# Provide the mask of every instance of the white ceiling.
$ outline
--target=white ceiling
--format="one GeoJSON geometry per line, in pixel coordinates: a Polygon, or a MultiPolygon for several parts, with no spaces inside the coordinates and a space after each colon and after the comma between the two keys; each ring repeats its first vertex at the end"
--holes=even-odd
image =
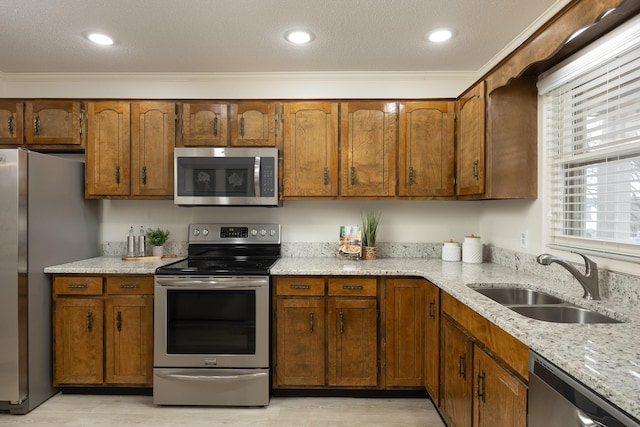
{"type": "Polygon", "coordinates": [[[223,73],[246,72],[459,71],[477,71],[501,55],[502,51],[536,28],[567,0],[180,0],[0,0],[0,73],[223,73]],[[284,41],[283,32],[296,27],[308,28],[316,34],[315,42],[307,46],[294,46],[284,41]],[[425,34],[438,27],[450,27],[457,31],[456,37],[444,45],[432,45],[424,39],[425,34]],[[104,31],[118,40],[112,47],[95,46],[81,36],[86,31],[104,31]]]}

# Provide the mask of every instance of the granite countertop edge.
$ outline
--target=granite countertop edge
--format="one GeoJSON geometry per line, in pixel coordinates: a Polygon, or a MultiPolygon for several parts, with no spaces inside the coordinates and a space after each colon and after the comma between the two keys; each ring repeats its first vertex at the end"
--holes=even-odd
{"type": "MultiPolygon", "coordinates": [[[[636,340],[640,315],[634,307],[608,301],[587,301],[581,298],[583,290],[577,282],[573,285],[551,283],[543,277],[531,275],[492,263],[471,264],[444,261],[434,258],[385,258],[369,261],[345,259],[338,257],[315,258],[283,257],[271,268],[271,275],[340,275],[413,276],[425,278],[501,328],[635,418],[640,419],[640,341],[636,340]],[[585,325],[552,323],[526,318],[474,291],[469,284],[484,286],[516,285],[544,291],[578,305],[624,320],[618,324],[597,324],[585,325]]],[[[119,257],[102,256],[45,268],[44,272],[52,274],[153,274],[156,268],[183,259],[175,258],[152,261],[124,261],[119,257]]]]}

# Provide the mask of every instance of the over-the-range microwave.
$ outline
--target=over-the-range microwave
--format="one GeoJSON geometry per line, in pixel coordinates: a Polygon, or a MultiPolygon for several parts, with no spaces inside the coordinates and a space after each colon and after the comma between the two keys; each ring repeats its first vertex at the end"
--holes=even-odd
{"type": "Polygon", "coordinates": [[[254,148],[232,147],[216,148],[200,147],[188,148],[177,147],[174,153],[174,203],[183,206],[265,206],[272,207],[279,206],[278,193],[278,148],[254,148]]]}

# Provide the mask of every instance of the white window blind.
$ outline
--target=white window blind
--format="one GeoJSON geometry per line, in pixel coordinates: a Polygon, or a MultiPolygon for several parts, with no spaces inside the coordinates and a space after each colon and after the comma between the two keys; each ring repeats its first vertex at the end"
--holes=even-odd
{"type": "Polygon", "coordinates": [[[545,192],[550,244],[618,256],[640,257],[640,39],[624,45],[624,50],[620,52],[621,43],[612,39],[610,49],[605,43],[598,46],[605,54],[598,54],[597,49],[546,76],[539,84],[543,97],[543,133],[545,152],[544,164],[546,180],[545,192]]]}

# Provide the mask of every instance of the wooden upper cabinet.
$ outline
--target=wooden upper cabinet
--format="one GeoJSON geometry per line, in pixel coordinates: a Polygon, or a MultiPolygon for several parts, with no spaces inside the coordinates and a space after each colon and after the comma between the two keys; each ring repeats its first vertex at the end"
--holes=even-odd
{"type": "Polygon", "coordinates": [[[281,108],[279,104],[268,102],[245,102],[230,105],[230,110],[231,146],[260,146],[275,147],[278,133],[277,109],[281,108]]]}
{"type": "Polygon", "coordinates": [[[229,138],[228,131],[228,105],[224,103],[192,102],[190,103],[186,102],[178,104],[182,146],[227,146],[229,138]]]}
{"type": "Polygon", "coordinates": [[[173,155],[175,143],[175,103],[169,102],[136,102],[131,105],[131,141],[132,153],[131,172],[132,196],[150,196],[168,198],[173,198],[173,155]]]}
{"type": "Polygon", "coordinates": [[[338,104],[333,102],[297,102],[284,104],[283,173],[283,197],[335,197],[338,193],[338,104]]]}
{"type": "Polygon", "coordinates": [[[85,193],[87,197],[98,196],[128,196],[130,192],[130,103],[119,101],[107,101],[103,102],[90,102],[87,107],[87,138],[85,180],[85,193]]]}
{"type": "Polygon", "coordinates": [[[409,102],[399,104],[399,168],[398,175],[399,187],[398,192],[400,196],[419,196],[433,197],[454,195],[454,102],[409,102]]]}
{"type": "Polygon", "coordinates": [[[485,183],[485,84],[483,80],[463,95],[458,101],[457,141],[458,145],[457,162],[457,195],[480,195],[484,193],[485,183]]]}
{"type": "Polygon", "coordinates": [[[80,102],[74,101],[54,100],[56,101],[34,101],[26,103],[25,114],[25,130],[26,144],[31,145],[48,145],[81,146],[83,141],[81,137],[82,133],[82,127],[81,106],[80,102]]]}
{"type": "Polygon", "coordinates": [[[22,103],[10,102],[0,102],[0,145],[21,145],[23,142],[23,116],[24,104],[22,103]]]}
{"type": "Polygon", "coordinates": [[[341,177],[340,196],[375,197],[384,197],[395,196],[396,180],[396,146],[397,112],[395,103],[363,101],[341,103],[341,177]]]}

